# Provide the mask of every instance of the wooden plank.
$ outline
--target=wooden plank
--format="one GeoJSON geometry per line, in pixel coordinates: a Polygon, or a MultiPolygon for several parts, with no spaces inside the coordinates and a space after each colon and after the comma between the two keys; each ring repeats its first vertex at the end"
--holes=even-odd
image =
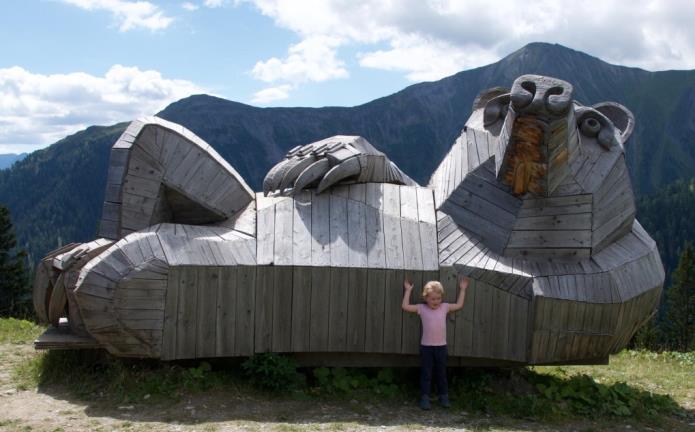
{"type": "Polygon", "coordinates": [[[474,132],[472,128],[467,128],[466,133],[467,153],[468,167],[468,171],[472,171],[476,168],[481,164],[481,160],[478,154],[478,151],[474,135],[474,132]]]}
{"type": "Polygon", "coordinates": [[[267,352],[272,350],[273,313],[273,309],[275,293],[275,275],[276,267],[272,266],[259,266],[257,269],[257,276],[256,295],[254,319],[254,352],[267,352]]]}
{"type": "Polygon", "coordinates": [[[293,253],[293,257],[292,261],[294,266],[306,266],[311,265],[312,259],[312,247],[311,228],[312,222],[311,193],[307,191],[303,191],[294,198],[292,249],[293,253]]]}
{"type": "Polygon", "coordinates": [[[482,282],[477,282],[475,288],[475,300],[474,329],[472,348],[474,357],[491,357],[493,321],[493,288],[482,282]]]}
{"type": "Polygon", "coordinates": [[[60,318],[65,316],[67,304],[67,298],[64,283],[64,277],[65,273],[60,273],[56,281],[53,285],[53,289],[50,296],[48,308],[48,317],[49,321],[52,325],[57,327],[59,324],[60,318]]]}
{"type": "Polygon", "coordinates": [[[623,209],[610,220],[603,225],[595,229],[592,233],[592,242],[596,251],[599,251],[611,244],[613,242],[629,232],[633,224],[636,211],[635,207],[632,204],[623,209]]]}
{"type": "MultiPolygon", "coordinates": [[[[441,200],[445,200],[456,187],[457,164],[461,163],[462,159],[463,158],[456,156],[462,151],[460,146],[455,143],[451,150],[446,157],[443,174],[441,181],[441,200]]],[[[464,171],[460,168],[458,168],[459,173],[464,171]]]]}
{"type": "Polygon", "coordinates": [[[516,361],[526,362],[528,330],[528,319],[529,301],[517,296],[513,295],[510,298],[509,331],[509,343],[506,358],[516,361]]]}
{"type": "Polygon", "coordinates": [[[403,251],[404,268],[411,270],[423,270],[422,244],[420,238],[420,224],[416,221],[403,218],[401,221],[401,229],[403,245],[402,247],[403,251]]]}
{"type": "Polygon", "coordinates": [[[403,244],[402,240],[401,223],[400,217],[395,217],[390,215],[384,210],[383,221],[385,240],[385,252],[386,268],[395,269],[400,269],[404,268],[403,244]]]}
{"type": "Polygon", "coordinates": [[[330,270],[330,280],[329,319],[329,324],[328,328],[329,334],[328,340],[329,344],[329,351],[345,352],[347,348],[347,310],[349,283],[349,269],[345,268],[333,267],[330,270]]]}
{"type": "Polygon", "coordinates": [[[386,289],[386,270],[380,269],[369,269],[368,274],[366,300],[365,342],[365,352],[384,352],[385,307],[386,289]]]}
{"type": "Polygon", "coordinates": [[[487,246],[499,253],[503,250],[507,243],[507,239],[509,235],[508,228],[501,227],[492,221],[489,216],[481,216],[448,200],[442,205],[441,209],[450,215],[459,226],[463,226],[481,238],[487,246]]]}
{"type": "Polygon", "coordinates": [[[161,183],[165,168],[161,165],[159,161],[140,148],[135,147],[131,152],[128,164],[127,177],[138,177],[142,179],[149,179],[161,183]]]}
{"type": "Polygon", "coordinates": [[[480,160],[482,162],[486,161],[490,157],[489,146],[487,138],[487,133],[480,130],[476,128],[468,128],[473,131],[472,135],[475,141],[475,145],[477,149],[480,160]]]}
{"type": "Polygon", "coordinates": [[[615,190],[610,193],[603,199],[594,201],[594,205],[593,224],[594,228],[603,225],[622,209],[626,207],[634,206],[634,196],[629,183],[625,182],[616,186],[615,190]]]}
{"type": "Polygon", "coordinates": [[[237,320],[237,303],[239,298],[238,292],[241,287],[237,284],[238,272],[238,267],[218,267],[217,272],[218,281],[217,288],[217,307],[214,315],[216,318],[216,355],[219,357],[226,357],[235,355],[237,351],[235,347],[236,341],[235,328],[237,320]]]}
{"type": "Polygon", "coordinates": [[[486,199],[497,206],[510,213],[515,214],[521,206],[522,200],[513,195],[501,184],[483,177],[477,172],[466,177],[461,186],[465,190],[472,194],[486,199]]]}
{"type": "Polygon", "coordinates": [[[387,353],[401,353],[402,328],[402,320],[403,312],[401,306],[403,295],[403,289],[404,273],[402,270],[388,269],[386,272],[386,289],[384,303],[384,314],[383,351],[387,353]]]}
{"type": "Polygon", "coordinates": [[[452,203],[469,211],[479,216],[488,218],[497,225],[504,227],[512,226],[516,219],[516,208],[503,208],[504,202],[496,203],[498,202],[490,201],[491,197],[481,197],[465,189],[459,188],[451,195],[449,199],[452,203]]]}
{"type": "Polygon", "coordinates": [[[508,351],[512,341],[509,339],[510,331],[509,327],[511,319],[511,295],[496,288],[492,288],[493,296],[492,315],[492,319],[491,323],[492,327],[491,335],[492,335],[491,345],[492,356],[495,358],[507,358],[508,351]]]}
{"type": "Polygon", "coordinates": [[[175,185],[182,188],[188,176],[194,172],[204,159],[206,155],[202,149],[192,142],[189,141],[181,145],[185,145],[189,148],[181,151],[186,154],[181,159],[172,160],[170,164],[164,165],[164,179],[167,184],[175,185]]]}
{"type": "MultiPolygon", "coordinates": [[[[456,271],[451,267],[443,267],[438,272],[434,272],[432,276],[429,276],[430,271],[427,278],[439,280],[442,284],[445,290],[445,293],[443,301],[450,304],[454,304],[456,301],[458,293],[458,280],[456,271]]],[[[450,312],[447,316],[446,325],[447,347],[450,355],[456,355],[457,350],[455,336],[456,320],[462,316],[460,312],[454,313],[450,312]]]]}
{"type": "Polygon", "coordinates": [[[477,241],[472,241],[469,237],[459,230],[457,230],[438,244],[438,252],[440,263],[446,265],[450,265],[456,262],[460,255],[465,253],[477,243],[477,241]]]}
{"type": "Polygon", "coordinates": [[[461,183],[465,176],[470,172],[469,167],[468,161],[467,140],[466,134],[461,134],[457,140],[455,145],[457,145],[458,149],[457,157],[458,159],[457,163],[456,182],[456,188],[461,183]]]}
{"type": "Polygon", "coordinates": [[[309,330],[311,323],[312,272],[310,267],[302,266],[296,266],[293,271],[292,293],[291,306],[292,311],[291,316],[291,350],[295,352],[310,351],[310,338],[311,334],[309,330]]]}
{"type": "Polygon", "coordinates": [[[368,262],[367,241],[367,232],[366,205],[357,201],[347,200],[348,250],[348,266],[362,268],[367,267],[368,262]]]}
{"type": "Polygon", "coordinates": [[[195,341],[196,337],[197,319],[196,315],[197,305],[198,271],[196,267],[180,267],[180,278],[178,298],[176,329],[176,359],[196,358],[196,345],[195,341]]]}
{"type": "Polygon", "coordinates": [[[309,328],[310,338],[310,345],[309,350],[313,352],[326,352],[329,348],[329,326],[330,318],[329,314],[330,302],[330,268],[324,267],[311,267],[311,319],[309,328]]]}
{"type": "Polygon", "coordinates": [[[366,184],[362,183],[359,183],[350,185],[349,186],[348,196],[350,200],[354,200],[362,203],[366,203],[366,184]]]}
{"type": "Polygon", "coordinates": [[[550,231],[546,230],[540,231],[520,231],[516,230],[511,232],[507,248],[514,248],[586,248],[591,246],[591,230],[566,230],[550,231]]]}
{"type": "Polygon", "coordinates": [[[422,265],[424,270],[437,270],[439,267],[439,259],[438,250],[436,225],[425,222],[419,222],[419,225],[422,255],[422,265]]]}
{"type": "MultiPolygon", "coordinates": [[[[401,353],[406,354],[415,354],[419,353],[419,348],[421,337],[421,327],[419,314],[414,313],[402,312],[402,322],[401,353]]],[[[421,295],[424,281],[422,272],[418,271],[409,271],[404,274],[410,279],[414,286],[411,295],[411,304],[423,303],[421,295]]]]}
{"type": "Polygon", "coordinates": [[[408,186],[400,186],[399,190],[400,196],[400,215],[402,219],[406,219],[418,221],[418,215],[417,188],[408,186]]]}
{"type": "Polygon", "coordinates": [[[275,206],[274,258],[274,264],[279,266],[292,265],[293,253],[293,201],[289,199],[278,202],[275,206]]]}
{"type": "Polygon", "coordinates": [[[210,188],[213,181],[220,175],[230,175],[226,173],[221,173],[222,169],[212,157],[205,157],[193,172],[183,180],[183,188],[188,195],[196,197],[217,210],[227,210],[219,208],[218,203],[211,199],[217,191],[210,188]]]}
{"type": "Polygon", "coordinates": [[[239,266],[237,269],[237,293],[236,310],[235,353],[242,356],[249,356],[253,354],[254,350],[254,330],[256,282],[256,267],[252,266],[239,266]]]}
{"type": "Polygon", "coordinates": [[[450,246],[453,252],[451,252],[447,258],[445,252],[440,253],[440,261],[443,257],[443,262],[446,262],[462,264],[466,264],[484,250],[483,243],[481,243],[476,240],[471,239],[464,236],[465,242],[458,241],[450,246]],[[454,250],[453,249],[456,244],[462,244],[454,250]]]}
{"type": "Polygon", "coordinates": [[[289,267],[277,266],[275,270],[275,294],[273,298],[272,333],[272,352],[291,352],[292,308],[292,296],[293,288],[292,284],[293,278],[293,268],[289,267]]]}
{"type": "Polygon", "coordinates": [[[347,350],[351,352],[365,352],[365,336],[367,316],[367,309],[373,306],[367,304],[368,272],[367,268],[350,268],[348,275],[349,284],[348,288],[347,311],[347,350]]]}
{"type": "Polygon", "coordinates": [[[330,198],[330,246],[331,266],[336,267],[346,267],[349,265],[348,248],[348,223],[347,200],[331,193],[330,198]]]}
{"type": "Polygon", "coordinates": [[[592,217],[591,213],[581,213],[579,214],[574,214],[528,217],[519,217],[514,225],[514,230],[591,230],[592,217]]]}
{"type": "Polygon", "coordinates": [[[367,206],[365,210],[366,222],[366,237],[367,259],[367,266],[370,268],[386,268],[386,262],[385,237],[382,214],[379,209],[367,206]]]}
{"type": "Polygon", "coordinates": [[[258,265],[265,265],[272,264],[274,259],[274,248],[275,216],[275,206],[270,206],[257,211],[258,228],[257,245],[257,253],[256,258],[258,265]]]}
{"type": "Polygon", "coordinates": [[[320,194],[312,196],[311,216],[312,220],[311,231],[311,264],[314,266],[330,266],[330,260],[330,195],[328,194],[320,194]]]}
{"type": "Polygon", "coordinates": [[[384,188],[382,183],[367,183],[366,186],[365,199],[365,203],[369,206],[376,209],[383,209],[384,188]]]}
{"type": "Polygon", "coordinates": [[[462,166],[464,159],[462,155],[465,151],[461,141],[459,141],[460,145],[455,146],[451,154],[451,161],[448,173],[448,181],[447,183],[448,189],[447,196],[461,183],[463,173],[467,172],[467,168],[462,166]]]}
{"type": "Polygon", "coordinates": [[[519,218],[550,216],[558,216],[570,214],[574,214],[591,213],[592,209],[592,203],[581,203],[579,204],[574,204],[558,206],[541,206],[525,208],[520,208],[518,215],[519,218]]]}
{"type": "Polygon", "coordinates": [[[349,198],[349,186],[347,185],[337,185],[330,188],[330,193],[335,196],[347,199],[349,198]]]}
{"type": "Polygon", "coordinates": [[[418,213],[418,220],[422,222],[426,222],[432,224],[436,224],[436,221],[433,192],[429,189],[423,188],[416,188],[417,201],[418,213]]]}
{"type": "Polygon", "coordinates": [[[567,351],[571,342],[568,338],[568,334],[567,330],[568,326],[570,302],[545,298],[553,312],[548,317],[544,317],[543,327],[550,331],[551,336],[546,351],[546,360],[563,360],[567,359],[567,351]]]}

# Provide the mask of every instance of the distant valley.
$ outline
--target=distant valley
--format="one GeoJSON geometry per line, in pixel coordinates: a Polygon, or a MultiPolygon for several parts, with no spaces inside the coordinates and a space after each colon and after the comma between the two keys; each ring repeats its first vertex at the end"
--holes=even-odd
{"type": "Polygon", "coordinates": [[[8,168],[15,162],[21,160],[29,154],[27,153],[23,153],[19,154],[0,154],[0,170],[8,168]]]}

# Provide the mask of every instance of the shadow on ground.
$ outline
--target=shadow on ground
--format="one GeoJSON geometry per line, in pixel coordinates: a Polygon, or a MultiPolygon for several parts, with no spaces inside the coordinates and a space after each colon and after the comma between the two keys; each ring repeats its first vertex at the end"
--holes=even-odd
{"type": "MultiPolygon", "coordinates": [[[[413,386],[400,386],[398,394],[385,398],[372,393],[358,392],[354,395],[323,394],[311,390],[311,384],[304,383],[301,390],[278,395],[261,392],[251,388],[240,372],[240,362],[232,360],[211,361],[211,366],[200,371],[200,361],[168,363],[156,361],[116,359],[100,352],[53,352],[46,353],[41,367],[42,375],[38,391],[84,408],[88,417],[104,417],[130,422],[152,422],[184,425],[258,423],[268,426],[287,424],[298,427],[323,424],[350,424],[354,427],[441,428],[484,430],[614,430],[619,426],[629,425],[636,430],[687,430],[695,420],[695,411],[681,407],[679,415],[659,415],[647,420],[627,416],[598,418],[590,412],[564,420],[542,421],[534,414],[536,407],[515,406],[511,413],[494,404],[505,403],[516,404],[539,390],[522,375],[532,373],[551,383],[564,378],[547,378],[529,371],[497,370],[492,371],[468,370],[452,372],[451,380],[456,387],[452,394],[454,407],[448,410],[434,405],[432,411],[422,411],[417,407],[416,370],[401,370],[399,379],[412,379],[413,386]]],[[[609,392],[610,386],[593,382],[599,392],[609,392]]],[[[571,409],[570,405],[560,401],[557,407],[571,409]]],[[[626,385],[628,391],[644,392],[640,389],[626,385]]],[[[663,400],[677,405],[668,395],[663,400]]]]}

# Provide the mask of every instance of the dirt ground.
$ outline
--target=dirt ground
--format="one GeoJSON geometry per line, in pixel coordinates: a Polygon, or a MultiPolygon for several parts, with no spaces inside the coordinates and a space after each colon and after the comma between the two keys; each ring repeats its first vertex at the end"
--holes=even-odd
{"type": "MultiPolygon", "coordinates": [[[[140,404],[116,405],[98,401],[77,400],[60,388],[18,389],[12,378],[11,372],[14,366],[36,354],[31,345],[0,345],[0,430],[7,431],[216,431],[257,430],[284,431],[314,430],[318,431],[463,430],[507,431],[527,430],[542,431],[657,430],[629,424],[601,424],[586,422],[572,424],[550,425],[512,419],[472,416],[467,412],[437,408],[425,413],[415,406],[415,402],[402,404],[387,402],[372,404],[346,400],[327,400],[322,402],[285,399],[250,397],[233,388],[220,392],[208,392],[185,398],[179,402],[157,403],[144,399],[140,404]]],[[[691,429],[688,424],[681,430],[695,430],[695,423],[691,429]]]]}

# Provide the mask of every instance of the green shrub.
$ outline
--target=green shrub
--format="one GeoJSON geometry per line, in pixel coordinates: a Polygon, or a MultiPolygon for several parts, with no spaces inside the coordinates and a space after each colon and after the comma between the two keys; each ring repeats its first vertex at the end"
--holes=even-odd
{"type": "Polygon", "coordinates": [[[539,373],[524,368],[512,370],[468,370],[458,371],[451,381],[450,389],[455,405],[466,410],[537,420],[555,420],[567,417],[592,418],[617,418],[632,417],[651,420],[663,415],[679,415],[683,411],[670,396],[655,394],[621,382],[609,385],[598,383],[590,376],[583,374],[567,376],[563,369],[559,369],[560,376],[539,373]]]}
{"type": "Polygon", "coordinates": [[[378,369],[375,374],[370,374],[364,370],[352,368],[329,368],[321,367],[313,370],[313,375],[317,385],[316,391],[331,394],[346,394],[358,391],[367,391],[379,396],[393,397],[399,393],[399,388],[395,381],[396,381],[393,369],[388,368],[378,369]]]}
{"type": "Polygon", "coordinates": [[[293,359],[273,353],[260,353],[251,357],[242,364],[242,368],[244,372],[249,378],[250,382],[253,386],[264,390],[277,391],[289,390],[296,387],[301,378],[298,376],[296,363],[293,359]]]}
{"type": "Polygon", "coordinates": [[[646,417],[652,417],[658,414],[677,414],[681,409],[671,397],[655,394],[630,386],[624,382],[618,382],[611,385],[598,384],[591,376],[583,374],[573,376],[568,379],[538,375],[533,378],[537,382],[536,387],[543,398],[550,402],[566,407],[574,414],[584,417],[592,416],[625,417],[631,416],[646,417]]]}

